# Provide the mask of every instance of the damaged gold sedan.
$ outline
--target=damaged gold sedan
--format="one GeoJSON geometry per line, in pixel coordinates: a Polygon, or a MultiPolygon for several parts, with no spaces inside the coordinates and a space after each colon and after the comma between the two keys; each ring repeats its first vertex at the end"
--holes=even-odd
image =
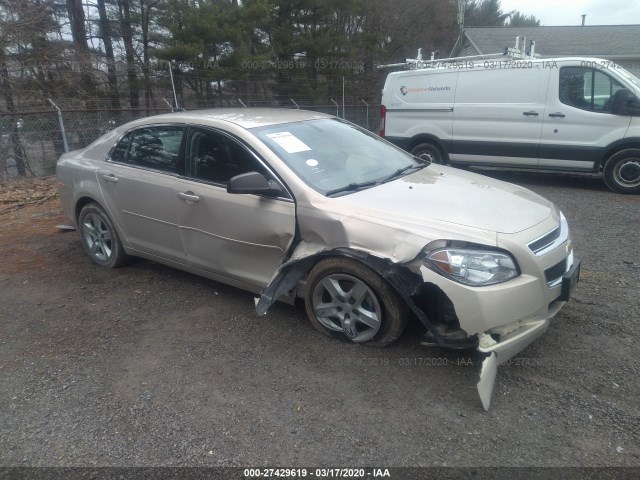
{"type": "Polygon", "coordinates": [[[567,301],[579,278],[580,262],[574,254],[566,219],[555,205],[528,190],[475,174],[434,164],[412,156],[355,125],[328,115],[298,110],[246,109],[179,112],[142,119],[119,127],[82,150],[62,155],[56,168],[63,209],[79,231],[86,252],[98,266],[120,267],[132,256],[143,257],[260,294],[256,302],[257,314],[264,314],[273,302],[304,298],[311,324],[324,334],[372,346],[386,346],[398,339],[411,315],[425,325],[423,344],[454,348],[475,348],[485,356],[478,387],[485,410],[489,406],[497,365],[517,354],[546,330],[551,319],[567,301]]]}

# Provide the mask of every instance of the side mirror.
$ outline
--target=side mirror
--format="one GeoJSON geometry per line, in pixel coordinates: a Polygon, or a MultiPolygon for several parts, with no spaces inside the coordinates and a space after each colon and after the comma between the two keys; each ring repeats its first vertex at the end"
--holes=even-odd
{"type": "Polygon", "coordinates": [[[279,183],[274,180],[268,180],[260,173],[254,171],[232,177],[227,184],[227,192],[233,194],[254,194],[268,196],[272,197],[283,196],[285,193],[279,183]]]}
{"type": "Polygon", "coordinates": [[[614,93],[612,100],[611,109],[612,113],[616,115],[629,116],[640,116],[640,102],[636,96],[629,90],[625,88],[622,88],[614,93]]]}

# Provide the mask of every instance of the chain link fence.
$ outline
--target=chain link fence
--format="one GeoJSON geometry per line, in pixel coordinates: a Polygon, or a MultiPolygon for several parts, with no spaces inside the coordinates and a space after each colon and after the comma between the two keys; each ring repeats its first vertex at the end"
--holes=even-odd
{"type": "MultiPolygon", "coordinates": [[[[103,134],[123,124],[146,116],[170,112],[171,108],[142,109],[62,110],[59,115],[56,110],[35,112],[0,113],[0,180],[27,175],[36,176],[45,176],[54,174],[56,161],[63,152],[65,147],[63,138],[65,137],[70,151],[85,147],[103,134]],[[61,117],[65,135],[61,127],[61,117]]],[[[379,105],[343,105],[339,104],[303,106],[295,104],[293,100],[290,108],[305,109],[335,115],[345,119],[371,131],[377,131],[379,124],[379,105]]],[[[261,106],[253,101],[251,106],[261,106]]],[[[242,107],[240,99],[237,106],[242,107]]]]}
{"type": "Polygon", "coordinates": [[[169,108],[165,110],[158,109],[153,111],[143,110],[72,110],[62,111],[60,116],[57,111],[6,113],[0,114],[0,159],[1,177],[8,178],[25,175],[42,176],[52,175],[55,171],[55,164],[58,158],[64,151],[64,137],[70,150],[75,150],[86,146],[103,134],[118,126],[141,117],[158,113],[169,112],[169,108]],[[63,138],[60,117],[63,121],[65,135],[63,138]]]}

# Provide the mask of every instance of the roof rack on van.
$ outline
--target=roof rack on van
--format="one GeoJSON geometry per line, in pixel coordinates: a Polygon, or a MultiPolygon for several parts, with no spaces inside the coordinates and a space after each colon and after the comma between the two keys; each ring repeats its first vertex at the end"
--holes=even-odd
{"type": "Polygon", "coordinates": [[[517,36],[514,48],[505,47],[504,51],[500,53],[486,54],[467,56],[444,58],[437,58],[438,52],[432,52],[430,60],[423,59],[423,52],[422,48],[418,48],[418,56],[414,59],[405,58],[405,62],[377,66],[378,69],[388,69],[401,67],[410,70],[414,69],[435,68],[449,62],[461,62],[484,59],[506,57],[513,59],[522,59],[539,58],[540,56],[535,53],[535,41],[531,40],[529,44],[529,52],[525,51],[527,43],[526,37],[517,36]]]}

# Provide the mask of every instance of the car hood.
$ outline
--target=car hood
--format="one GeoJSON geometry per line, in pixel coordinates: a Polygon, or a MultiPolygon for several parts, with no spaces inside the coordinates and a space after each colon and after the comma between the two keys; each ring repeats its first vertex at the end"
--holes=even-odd
{"type": "Polygon", "coordinates": [[[430,221],[444,222],[497,233],[512,234],[532,227],[542,222],[550,216],[555,208],[551,202],[524,188],[477,174],[432,164],[424,169],[396,180],[368,189],[335,198],[338,207],[354,211],[373,220],[378,217],[404,224],[420,225],[430,221]]]}

